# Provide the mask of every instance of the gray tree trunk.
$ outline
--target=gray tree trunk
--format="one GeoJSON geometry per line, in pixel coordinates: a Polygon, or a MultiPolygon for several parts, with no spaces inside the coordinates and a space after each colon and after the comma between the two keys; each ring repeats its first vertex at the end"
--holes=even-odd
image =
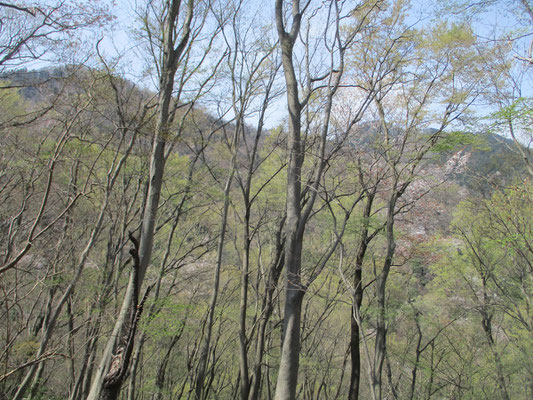
{"type": "MultiPolygon", "coordinates": [[[[165,18],[163,30],[163,56],[159,88],[158,112],[150,166],[149,186],[143,218],[141,232],[139,253],[140,261],[137,284],[137,291],[141,287],[150,261],[153,247],[154,230],[160,196],[165,165],[165,147],[169,134],[170,108],[174,86],[175,77],[180,57],[189,42],[191,25],[194,8],[194,0],[188,0],[187,7],[187,15],[185,19],[182,35],[180,39],[175,38],[175,29],[181,6],[182,0],[170,0],[168,12],[165,18]]],[[[115,324],[112,335],[108,340],[97,371],[94,378],[87,400],[97,400],[102,389],[103,377],[109,367],[114,346],[123,326],[130,308],[135,290],[132,284],[134,280],[130,278],[119,316],[115,324]]]]}
{"type": "Polygon", "coordinates": [[[293,47],[300,30],[301,17],[299,0],[293,0],[293,17],[291,30],[289,33],[285,31],[282,0],[276,0],[275,8],[277,29],[281,47],[283,67],[287,92],[287,103],[289,114],[289,132],[288,145],[289,159],[287,175],[287,213],[286,232],[287,238],[285,250],[286,282],[286,296],[285,301],[282,351],[276,387],[275,400],[282,400],[294,399],[296,395],[297,380],[299,367],[301,310],[304,291],[301,285],[301,254],[303,242],[303,227],[301,223],[301,170],[304,158],[302,150],[301,135],[301,106],[298,93],[298,84],[293,63],[293,47]]]}

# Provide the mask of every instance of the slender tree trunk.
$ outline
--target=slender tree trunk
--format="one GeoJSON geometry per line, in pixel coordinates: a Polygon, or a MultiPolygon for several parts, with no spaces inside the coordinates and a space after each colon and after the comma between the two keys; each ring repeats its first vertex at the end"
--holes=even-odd
{"type": "Polygon", "coordinates": [[[161,361],[157,370],[155,386],[156,386],[156,393],[153,398],[155,400],[160,400],[164,399],[163,393],[164,395],[165,376],[167,367],[170,360],[171,353],[175,346],[178,342],[181,336],[181,332],[172,337],[172,339],[162,360],[161,361]]]}
{"type": "MultiPolygon", "coordinates": [[[[256,354],[256,365],[250,377],[248,354],[248,339],[246,326],[248,299],[248,289],[250,269],[250,253],[252,238],[256,228],[251,230],[251,221],[252,205],[259,192],[251,197],[252,181],[255,170],[258,153],[259,142],[263,132],[264,119],[271,97],[271,91],[278,69],[277,67],[272,71],[267,83],[256,129],[255,136],[251,151],[246,144],[246,133],[244,116],[247,106],[247,100],[253,96],[254,87],[251,76],[247,80],[246,91],[237,99],[236,90],[233,91],[233,104],[235,113],[238,117],[238,126],[240,126],[248,157],[248,162],[246,174],[244,181],[240,181],[245,211],[243,227],[243,238],[244,252],[241,273],[240,315],[239,320],[240,380],[240,392],[242,400],[246,400],[258,395],[261,370],[261,363],[264,344],[264,329],[271,314],[272,307],[271,303],[274,290],[272,286],[271,278],[274,278],[272,273],[278,266],[278,256],[282,250],[282,246],[276,248],[276,263],[271,265],[265,289],[267,299],[262,302],[261,312],[263,316],[259,323],[257,345],[261,348],[261,352],[256,354]]],[[[257,65],[255,73],[267,58],[266,54],[257,65]]],[[[232,75],[235,70],[235,61],[233,62],[232,75]]],[[[274,277],[277,284],[279,273],[274,277]]]]}
{"type": "Polygon", "coordinates": [[[418,367],[420,362],[420,358],[422,353],[421,346],[423,335],[419,322],[419,316],[418,312],[415,312],[415,321],[418,335],[416,348],[415,351],[415,362],[412,370],[411,385],[410,389],[409,400],[412,400],[414,397],[416,386],[418,367]]]}
{"type": "Polygon", "coordinates": [[[398,193],[395,183],[389,201],[387,213],[386,233],[387,247],[383,268],[376,280],[377,288],[377,297],[378,313],[376,327],[376,332],[374,358],[372,380],[372,389],[377,400],[381,400],[382,396],[382,378],[383,364],[385,359],[386,353],[387,318],[386,317],[386,284],[392,263],[396,245],[394,237],[394,218],[396,203],[398,197],[398,193]]]}
{"type": "Polygon", "coordinates": [[[246,205],[245,219],[243,231],[244,250],[242,270],[241,271],[241,293],[240,300],[239,323],[239,345],[240,355],[239,359],[240,373],[240,392],[242,400],[247,400],[249,395],[250,383],[248,364],[247,343],[246,324],[248,289],[250,250],[250,231],[249,227],[250,219],[250,207],[248,203],[246,205]]]}
{"type": "Polygon", "coordinates": [[[269,269],[269,273],[265,287],[265,296],[262,305],[262,318],[259,324],[255,353],[255,362],[250,387],[249,400],[255,400],[260,399],[262,375],[261,371],[263,362],[264,350],[267,338],[265,333],[271,316],[274,309],[274,304],[273,300],[275,291],[284,265],[284,241],[282,236],[282,232],[285,218],[282,218],[278,231],[276,235],[276,254],[272,263],[269,269]]]}
{"type": "Polygon", "coordinates": [[[139,253],[140,261],[137,283],[138,287],[133,288],[133,279],[130,279],[123,301],[119,317],[116,322],[111,336],[108,340],[103,354],[87,400],[97,400],[102,389],[104,372],[110,367],[112,353],[118,336],[122,330],[126,317],[130,308],[135,291],[139,291],[151,259],[153,244],[155,225],[160,196],[165,165],[165,148],[169,133],[170,108],[176,73],[180,58],[190,39],[190,31],[194,8],[194,0],[188,0],[187,9],[182,36],[178,41],[175,35],[176,25],[181,6],[181,0],[171,0],[168,5],[168,11],[164,21],[163,34],[163,55],[159,88],[158,111],[150,167],[149,185],[143,217],[141,232],[139,253]]]}
{"type": "MultiPolygon", "coordinates": [[[[506,400],[510,400],[510,398],[507,389],[500,356],[496,348],[492,332],[492,317],[487,310],[482,310],[481,313],[483,330],[485,334],[489,347],[494,359],[494,363],[496,368],[497,377],[497,381],[500,392],[502,399],[506,400]]],[[[484,301],[487,302],[488,300],[486,290],[485,292],[486,277],[482,277],[483,284],[484,288],[484,301]]]]}
{"type": "Polygon", "coordinates": [[[296,395],[299,365],[301,318],[303,298],[307,287],[318,275],[334,251],[339,239],[324,258],[323,262],[304,285],[302,281],[301,271],[303,242],[306,225],[310,217],[317,198],[326,164],[334,149],[328,157],[325,150],[328,145],[328,131],[334,96],[339,86],[344,66],[344,53],[347,43],[341,43],[339,8],[337,2],[331,2],[332,24],[327,28],[335,31],[336,42],[328,49],[331,53],[331,68],[327,76],[327,83],[325,87],[327,94],[315,163],[312,180],[305,190],[305,206],[302,194],[302,167],[306,156],[302,139],[302,112],[311,94],[312,78],[308,75],[308,97],[301,102],[299,96],[299,85],[293,61],[294,46],[298,38],[303,14],[311,2],[307,0],[301,9],[299,0],[292,0],[292,14],[290,31],[286,29],[286,19],[284,15],[284,0],[275,0],[276,25],[281,49],[281,56],[287,93],[287,106],[289,118],[287,185],[286,206],[287,214],[285,255],[286,277],[284,326],[280,364],[277,381],[275,399],[280,400],[294,399],[296,395]]]}
{"type": "MultiPolygon", "coordinates": [[[[361,368],[360,341],[360,333],[358,324],[353,314],[351,318],[350,353],[351,357],[351,369],[348,399],[351,400],[358,400],[359,398],[361,368]]],[[[360,279],[355,278],[353,283],[360,283],[360,279]]],[[[356,275],[358,275],[358,271],[356,269],[356,275]]],[[[356,291],[356,296],[358,296],[357,289],[356,291]]],[[[354,309],[351,313],[355,313],[354,309]]],[[[356,297],[356,302],[358,302],[356,297]]]]}
{"type": "Polygon", "coordinates": [[[206,387],[204,387],[204,381],[206,377],[207,363],[210,351],[212,332],[214,321],[215,310],[219,292],[220,280],[220,276],[223,259],[223,253],[225,242],[225,236],[227,228],[228,215],[230,202],[230,192],[236,168],[236,160],[238,149],[238,144],[239,132],[236,130],[233,138],[232,145],[234,151],[231,162],[231,168],[227,177],[224,189],[224,202],[221,220],[218,245],[217,246],[217,257],[213,280],[213,291],[210,302],[206,324],[206,332],[204,337],[204,341],[201,347],[199,361],[194,385],[195,399],[199,400],[203,399],[206,394],[206,387]]]}
{"type": "MultiPolygon", "coordinates": [[[[530,159],[531,153],[524,149],[524,145],[520,143],[516,136],[513,123],[511,119],[509,119],[508,122],[509,131],[511,135],[513,141],[517,150],[520,154],[526,166],[529,175],[533,178],[533,167],[532,162],[530,159]]],[[[530,13],[531,18],[533,19],[533,14],[532,9],[530,6],[528,9],[530,13]]],[[[527,4],[527,0],[522,0],[523,4],[527,4]]]]}
{"type": "Polygon", "coordinates": [[[137,376],[139,369],[140,362],[142,353],[142,349],[144,344],[144,336],[141,336],[137,346],[136,346],[131,365],[128,388],[127,393],[127,400],[135,400],[136,394],[136,390],[137,376]]]}
{"type": "Polygon", "coordinates": [[[370,239],[368,234],[369,228],[369,220],[372,208],[375,191],[371,193],[367,193],[366,203],[363,212],[363,228],[361,234],[356,261],[353,286],[354,290],[354,305],[352,306],[351,319],[350,353],[351,355],[351,370],[348,400],[359,400],[361,368],[360,339],[360,328],[356,318],[357,313],[361,308],[363,297],[362,267],[370,239]]]}
{"type": "Polygon", "coordinates": [[[95,362],[97,351],[98,345],[97,336],[94,339],[94,344],[92,345],[93,349],[89,354],[89,358],[87,364],[87,371],[83,379],[83,382],[81,388],[80,394],[78,398],[81,399],[86,399],[90,391],[91,382],[94,371],[95,362]]]}
{"type": "MultiPolygon", "coordinates": [[[[125,153],[117,163],[112,165],[108,173],[108,177],[105,196],[100,211],[85,248],[80,255],[78,262],[74,271],[74,275],[57,304],[51,313],[49,321],[45,328],[43,328],[43,335],[36,358],[42,356],[46,350],[49,341],[63,307],[74,289],[81,275],[84,268],[90,252],[95,244],[100,233],[106,211],[111,193],[117,178],[134,144],[136,135],[133,135],[125,153]]],[[[38,364],[31,366],[25,377],[21,383],[13,400],[21,400],[29,386],[38,368],[38,364]]]]}
{"type": "Polygon", "coordinates": [[[434,352],[435,348],[434,341],[432,341],[430,347],[431,345],[430,360],[430,372],[429,381],[427,387],[427,400],[430,400],[433,393],[433,385],[435,372],[434,363],[434,352]]]}

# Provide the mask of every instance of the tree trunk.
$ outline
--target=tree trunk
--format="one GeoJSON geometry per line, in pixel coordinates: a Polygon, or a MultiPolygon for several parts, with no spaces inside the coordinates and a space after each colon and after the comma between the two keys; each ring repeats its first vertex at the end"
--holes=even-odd
{"type": "Polygon", "coordinates": [[[375,189],[372,193],[367,193],[366,203],[363,212],[363,225],[356,261],[353,286],[354,290],[354,303],[352,307],[351,320],[350,352],[351,356],[351,370],[348,400],[358,400],[359,398],[361,367],[360,342],[360,329],[358,321],[356,319],[362,304],[363,295],[362,268],[363,263],[369,243],[372,238],[368,236],[369,226],[369,220],[375,194],[375,189]]]}
{"type": "Polygon", "coordinates": [[[304,292],[295,286],[291,284],[286,293],[283,337],[281,358],[277,381],[275,398],[276,400],[287,399],[295,399],[297,386],[300,348],[300,333],[301,311],[304,292]]]}
{"type": "MultiPolygon", "coordinates": [[[[63,307],[74,289],[81,275],[90,252],[96,241],[100,233],[111,190],[112,189],[124,162],[128,156],[134,142],[134,138],[132,138],[129,149],[118,164],[109,171],[107,188],[105,198],[100,209],[100,212],[87,244],[80,256],[73,277],[52,312],[48,323],[43,330],[43,337],[41,338],[40,347],[35,357],[38,358],[43,355],[46,350],[49,341],[63,307]]],[[[22,399],[37,371],[39,365],[34,363],[29,369],[24,379],[21,383],[13,400],[22,400],[22,399]]]]}
{"type": "Polygon", "coordinates": [[[130,239],[133,243],[134,247],[129,251],[134,261],[133,269],[131,275],[131,279],[133,290],[132,300],[130,304],[129,321],[127,328],[125,337],[122,337],[119,350],[115,356],[109,371],[103,379],[102,384],[102,389],[100,395],[100,400],[117,400],[128,369],[134,346],[134,340],[138,323],[143,310],[144,303],[150,291],[151,287],[148,288],[140,303],[139,300],[138,284],[140,263],[139,250],[139,243],[130,232],[130,239]]]}
{"type": "Polygon", "coordinates": [[[239,359],[240,373],[240,392],[242,400],[247,400],[248,398],[250,386],[250,381],[248,367],[247,342],[246,331],[247,300],[248,296],[249,265],[250,255],[250,234],[249,230],[250,216],[249,204],[246,204],[246,213],[243,231],[244,251],[243,262],[241,274],[241,293],[240,300],[239,323],[239,345],[240,355],[239,359]]]}
{"type": "Polygon", "coordinates": [[[262,307],[263,318],[261,319],[257,333],[257,339],[255,353],[255,362],[250,387],[249,400],[255,400],[259,399],[261,386],[262,377],[261,370],[262,366],[266,339],[265,332],[274,308],[273,299],[277,284],[283,268],[285,260],[284,249],[284,242],[282,233],[285,217],[280,222],[279,228],[276,235],[276,254],[269,270],[269,273],[265,287],[265,295],[262,307]]]}
{"type": "Polygon", "coordinates": [[[226,179],[224,190],[224,202],[221,220],[219,239],[217,247],[217,258],[213,278],[213,291],[210,302],[206,324],[206,332],[200,352],[200,359],[198,365],[194,386],[195,396],[195,400],[202,400],[206,394],[204,384],[204,380],[206,376],[207,362],[209,356],[211,343],[212,330],[214,323],[214,316],[219,292],[220,280],[220,276],[223,259],[223,253],[225,242],[225,236],[227,228],[228,216],[230,201],[230,191],[236,169],[236,160],[238,149],[238,138],[239,133],[237,129],[233,138],[234,151],[231,162],[231,168],[226,179]]]}
{"type": "Polygon", "coordinates": [[[298,0],[293,0],[293,22],[290,34],[285,31],[283,13],[283,0],[276,0],[276,22],[281,46],[283,67],[287,92],[287,105],[289,113],[289,132],[288,145],[289,159],[287,175],[287,240],[285,252],[286,281],[283,335],[281,358],[276,387],[275,400],[286,400],[295,399],[299,366],[301,309],[304,292],[301,286],[301,254],[303,242],[303,225],[301,219],[301,169],[304,157],[302,150],[301,135],[301,113],[302,107],[299,100],[298,85],[293,63],[293,47],[300,29],[301,17],[298,0]]]}
{"type": "Polygon", "coordinates": [[[396,188],[396,184],[394,184],[388,206],[387,217],[386,230],[387,248],[383,268],[376,280],[377,288],[377,295],[378,313],[376,327],[376,332],[374,358],[372,380],[372,387],[376,400],[381,400],[382,396],[382,374],[386,351],[387,320],[386,315],[386,284],[392,263],[396,245],[394,237],[394,218],[396,203],[398,196],[398,192],[396,188]]]}
{"type": "Polygon", "coordinates": [[[494,359],[494,363],[496,368],[497,380],[498,385],[502,399],[506,400],[510,400],[510,398],[506,386],[505,377],[503,372],[503,368],[500,357],[495,344],[492,332],[492,316],[489,311],[486,310],[486,306],[489,302],[486,290],[486,284],[487,278],[482,275],[483,289],[483,299],[484,303],[483,308],[481,311],[483,331],[484,331],[489,347],[494,359]]]}
{"type": "Polygon", "coordinates": [[[169,134],[170,107],[174,85],[175,77],[180,57],[189,41],[191,24],[194,8],[194,0],[189,0],[187,4],[187,13],[184,23],[183,34],[177,44],[174,34],[182,0],[172,0],[168,7],[168,12],[165,17],[163,30],[163,55],[159,88],[158,111],[155,134],[151,158],[149,185],[143,217],[141,232],[139,254],[140,262],[136,289],[132,286],[132,278],[128,285],[119,316],[116,322],[111,337],[109,338],[87,400],[98,400],[103,383],[103,376],[110,366],[112,353],[116,340],[117,335],[121,332],[135,292],[140,290],[151,258],[155,225],[160,196],[165,165],[165,147],[169,134]]]}
{"type": "Polygon", "coordinates": [[[129,376],[129,381],[127,395],[127,400],[135,400],[136,394],[136,389],[137,375],[139,368],[140,361],[144,342],[144,336],[142,335],[137,345],[133,356],[132,363],[129,376]]]}

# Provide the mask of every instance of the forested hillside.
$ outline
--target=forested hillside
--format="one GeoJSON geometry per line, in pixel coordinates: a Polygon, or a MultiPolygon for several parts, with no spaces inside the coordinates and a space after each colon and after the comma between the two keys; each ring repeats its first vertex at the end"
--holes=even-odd
{"type": "Polygon", "coordinates": [[[525,0],[471,2],[343,1],[167,0],[142,2],[28,1],[0,2],[0,399],[138,400],[187,399],[374,399],[531,399],[533,395],[533,186],[531,68],[533,5],[525,0]],[[126,31],[127,43],[117,39],[126,31]]]}

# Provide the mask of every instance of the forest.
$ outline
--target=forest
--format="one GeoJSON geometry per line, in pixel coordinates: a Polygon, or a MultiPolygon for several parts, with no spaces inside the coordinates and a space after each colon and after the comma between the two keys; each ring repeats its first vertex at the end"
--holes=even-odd
{"type": "Polygon", "coordinates": [[[529,0],[116,0],[10,0],[0,3],[0,400],[341,399],[353,400],[533,399],[533,3],[529,0]]]}

